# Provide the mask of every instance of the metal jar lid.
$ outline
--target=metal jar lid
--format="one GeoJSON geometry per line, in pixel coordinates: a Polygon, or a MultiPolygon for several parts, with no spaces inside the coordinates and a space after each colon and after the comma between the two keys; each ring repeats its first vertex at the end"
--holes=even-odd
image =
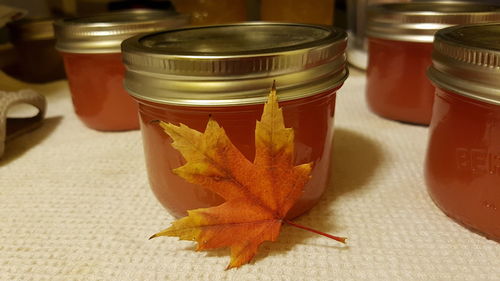
{"type": "Polygon", "coordinates": [[[445,28],[453,25],[479,23],[497,22],[500,21],[500,6],[490,4],[480,3],[448,1],[427,1],[425,2],[395,3],[373,5],[368,10],[367,36],[372,37],[399,41],[418,42],[425,42],[432,43],[434,34],[440,29],[445,28]]]}
{"type": "Polygon", "coordinates": [[[111,53],[120,52],[120,45],[122,41],[130,37],[138,34],[179,27],[187,24],[189,20],[188,16],[180,15],[173,12],[141,9],[121,12],[113,12],[104,14],[71,18],[56,21],[54,25],[56,38],[56,48],[60,51],[74,53],[111,53]]]}
{"type": "Polygon", "coordinates": [[[500,23],[494,24],[468,25],[456,26],[437,31],[434,43],[434,49],[432,57],[433,62],[428,71],[428,76],[432,82],[438,86],[461,95],[489,103],[500,105],[500,23]]]}
{"type": "Polygon", "coordinates": [[[347,35],[345,31],[333,27],[302,24],[274,23],[255,22],[251,23],[186,28],[133,37],[123,42],[122,47],[123,59],[127,69],[125,81],[125,87],[131,95],[139,99],[165,104],[195,106],[226,106],[264,103],[274,79],[276,81],[281,102],[309,96],[339,87],[348,76],[345,52],[347,35]]]}
{"type": "Polygon", "coordinates": [[[43,40],[47,40],[54,39],[54,30],[53,26],[54,20],[53,18],[24,18],[17,21],[12,22],[7,25],[9,30],[9,36],[13,42],[26,41],[43,40]]]}

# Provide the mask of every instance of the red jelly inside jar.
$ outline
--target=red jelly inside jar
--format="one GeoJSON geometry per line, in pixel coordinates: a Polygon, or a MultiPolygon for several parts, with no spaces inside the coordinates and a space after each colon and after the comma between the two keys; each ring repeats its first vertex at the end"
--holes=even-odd
{"type": "MultiPolygon", "coordinates": [[[[203,132],[210,116],[221,125],[234,145],[252,162],[255,155],[255,146],[254,141],[256,121],[261,119],[263,104],[244,106],[220,107],[186,107],[163,105],[144,101],[140,101],[140,115],[144,146],[149,179],[153,191],[160,202],[166,208],[176,217],[185,216],[187,210],[217,205],[223,202],[217,194],[190,183],[174,174],[172,170],[186,164],[180,153],[171,146],[172,141],[158,124],[157,119],[177,125],[181,123],[198,131],[203,132]]],[[[303,195],[287,215],[292,218],[303,213],[316,204],[326,188],[330,173],[331,153],[333,137],[333,127],[336,89],[307,98],[279,103],[284,113],[285,126],[293,128],[295,133],[295,153],[294,157],[296,165],[312,162],[314,163],[310,181],[305,185],[303,195]]]]}
{"type": "Polygon", "coordinates": [[[467,227],[500,242],[500,69],[498,64],[500,56],[500,24],[483,24],[451,27],[438,31],[435,38],[432,67],[428,71],[429,78],[436,86],[436,93],[425,165],[425,174],[429,193],[436,203],[446,214],[467,227]]]}
{"type": "Polygon", "coordinates": [[[432,122],[430,128],[430,137],[425,167],[426,180],[430,194],[438,206],[448,215],[464,225],[480,232],[493,239],[500,241],[500,105],[491,104],[467,98],[445,90],[437,89],[432,122]]]}
{"type": "Polygon", "coordinates": [[[332,148],[334,113],[336,93],[347,77],[345,51],[347,35],[344,31],[331,27],[301,24],[273,23],[243,23],[218,26],[193,27],[148,34],[128,39],[122,45],[124,61],[127,68],[125,85],[130,94],[139,102],[139,112],[149,180],[154,193],[162,205],[176,217],[185,216],[187,210],[218,205],[224,201],[218,195],[200,186],[191,184],[171,171],[185,164],[183,157],[171,144],[172,140],[159,125],[158,121],[185,125],[200,132],[204,131],[210,116],[223,128],[232,142],[251,163],[255,158],[255,124],[261,117],[267,96],[274,81],[276,82],[278,100],[283,111],[285,126],[294,130],[294,160],[296,165],[313,162],[311,178],[304,188],[303,194],[289,212],[288,217],[295,217],[305,212],[317,203],[328,185],[332,148]]]}
{"type": "Polygon", "coordinates": [[[122,41],[137,34],[181,26],[188,24],[188,18],[174,13],[156,10],[137,9],[128,11],[116,12],[63,19],[55,22],[54,29],[57,41],[56,47],[62,55],[67,76],[75,112],[87,127],[102,131],[118,131],[139,129],[138,106],[134,99],[129,96],[123,85],[125,69],[120,51],[122,41]]]}
{"type": "Polygon", "coordinates": [[[130,130],[139,128],[138,113],[138,107],[136,101],[128,95],[123,86],[125,68],[122,62],[122,58],[121,53],[97,54],[76,54],[63,52],[62,54],[73,103],[76,114],[84,123],[88,127],[98,130],[107,131],[130,130]]]}
{"type": "Polygon", "coordinates": [[[425,75],[427,69],[431,64],[432,43],[407,42],[373,38],[370,38],[368,47],[369,53],[369,61],[367,69],[367,79],[366,94],[367,102],[371,110],[377,114],[383,117],[394,120],[418,124],[429,124],[431,119],[434,94],[434,88],[425,75]]]}
{"type": "Polygon", "coordinates": [[[366,93],[367,102],[371,110],[378,115],[393,120],[416,124],[428,125],[431,120],[434,95],[434,89],[426,76],[426,70],[431,64],[431,59],[434,35],[437,31],[445,27],[460,24],[492,22],[500,21],[500,9],[496,6],[483,3],[470,3],[459,1],[430,1],[422,2],[413,1],[406,3],[388,3],[372,5],[368,9],[367,29],[368,45],[368,59],[366,93]]]}

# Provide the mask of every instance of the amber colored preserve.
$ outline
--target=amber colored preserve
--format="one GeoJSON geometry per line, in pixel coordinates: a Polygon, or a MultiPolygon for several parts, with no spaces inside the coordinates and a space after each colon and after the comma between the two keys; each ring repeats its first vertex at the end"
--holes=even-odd
{"type": "Polygon", "coordinates": [[[122,62],[122,57],[120,53],[87,54],[67,53],[62,52],[66,72],[72,97],[74,108],[77,115],[83,122],[87,126],[96,130],[109,131],[131,130],[139,128],[137,109],[137,104],[133,98],[128,95],[123,86],[125,68],[122,62]]]}
{"type": "MultiPolygon", "coordinates": [[[[199,131],[204,131],[209,116],[215,119],[225,130],[231,140],[235,145],[249,160],[253,161],[255,151],[254,138],[255,122],[260,119],[264,104],[242,106],[208,107],[194,107],[174,106],[138,100],[142,133],[149,179],[153,192],[164,207],[175,217],[186,216],[186,210],[217,205],[223,202],[219,196],[201,187],[187,182],[180,177],[172,173],[172,169],[182,166],[185,162],[181,154],[171,146],[171,140],[163,131],[158,124],[158,120],[177,124],[182,123],[199,131]]],[[[336,89],[309,97],[280,103],[284,114],[285,126],[293,128],[295,133],[295,164],[314,162],[311,179],[305,186],[304,194],[290,211],[288,217],[295,217],[310,209],[319,200],[327,185],[331,156],[336,89]]]]}
{"type": "Polygon", "coordinates": [[[500,10],[497,6],[484,3],[475,3],[463,1],[412,1],[405,3],[383,3],[370,5],[367,15],[368,59],[366,96],[369,107],[376,114],[385,118],[415,124],[430,125],[434,95],[434,89],[426,76],[426,69],[431,66],[434,35],[443,28],[460,24],[495,22],[500,21],[500,10]]]}
{"type": "Polygon", "coordinates": [[[372,111],[381,116],[389,119],[418,124],[429,124],[431,119],[434,94],[434,88],[425,75],[427,69],[431,64],[432,43],[428,43],[397,41],[374,38],[370,38],[368,47],[369,53],[369,61],[367,69],[367,84],[366,91],[367,103],[372,111]]]}
{"type": "Polygon", "coordinates": [[[437,88],[436,97],[430,131],[430,137],[425,166],[425,174],[429,192],[434,201],[446,214],[462,224],[485,235],[494,240],[500,241],[500,106],[476,100],[437,88]]]}
{"type": "Polygon", "coordinates": [[[125,71],[120,50],[122,41],[134,35],[181,26],[188,23],[188,17],[167,11],[140,9],[121,11],[62,19],[54,22],[54,29],[57,41],[56,48],[62,55],[76,114],[87,127],[102,131],[118,131],[139,129],[138,110],[137,104],[127,93],[123,85],[125,71]]]}

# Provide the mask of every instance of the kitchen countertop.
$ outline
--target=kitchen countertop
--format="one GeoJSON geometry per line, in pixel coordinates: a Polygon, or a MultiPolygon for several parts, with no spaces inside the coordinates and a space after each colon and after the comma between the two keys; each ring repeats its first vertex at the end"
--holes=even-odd
{"type": "Polygon", "coordinates": [[[229,261],[228,250],[194,252],[194,243],[167,237],[148,240],[149,236],[167,227],[174,219],[159,204],[149,188],[145,167],[140,132],[99,132],[86,128],[77,118],[73,110],[66,80],[40,85],[23,84],[0,73],[0,90],[34,89],[47,97],[48,113],[42,127],[7,142],[5,154],[0,160],[0,280],[500,280],[500,245],[462,227],[444,215],[434,204],[427,194],[422,169],[426,146],[428,128],[383,119],[369,112],[364,99],[365,74],[353,69],[349,78],[338,94],[335,118],[334,165],[329,187],[319,204],[296,220],[301,224],[336,235],[349,237],[347,245],[295,228],[284,226],[277,242],[263,244],[252,264],[228,271],[224,270],[229,261]]]}

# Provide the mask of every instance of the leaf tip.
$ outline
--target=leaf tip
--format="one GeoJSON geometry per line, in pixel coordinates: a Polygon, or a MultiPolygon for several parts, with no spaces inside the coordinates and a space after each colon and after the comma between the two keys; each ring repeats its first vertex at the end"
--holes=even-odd
{"type": "Polygon", "coordinates": [[[169,127],[169,123],[164,122],[164,121],[159,120],[156,122],[154,123],[158,123],[160,127],[164,129],[165,130],[167,130],[169,127]]]}
{"type": "Polygon", "coordinates": [[[241,264],[235,263],[232,259],[230,263],[229,263],[225,269],[225,271],[226,271],[230,270],[234,268],[238,268],[242,266],[244,264],[241,264]]]}
{"type": "Polygon", "coordinates": [[[273,82],[271,90],[269,94],[269,96],[268,101],[273,100],[273,103],[277,103],[277,93],[276,84],[276,80],[273,80],[273,82]]]}
{"type": "Polygon", "coordinates": [[[150,240],[154,238],[159,237],[159,235],[157,234],[155,234],[151,236],[147,239],[150,240]]]}

